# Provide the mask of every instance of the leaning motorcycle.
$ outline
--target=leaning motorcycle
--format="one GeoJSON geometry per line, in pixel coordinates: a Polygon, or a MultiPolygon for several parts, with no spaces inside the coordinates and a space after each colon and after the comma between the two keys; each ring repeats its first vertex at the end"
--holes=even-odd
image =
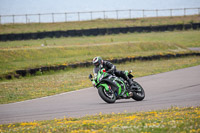
{"type": "Polygon", "coordinates": [[[90,73],[89,78],[92,82],[94,87],[96,87],[98,90],[99,95],[105,102],[110,103],[115,103],[116,100],[121,99],[129,99],[131,98],[137,101],[140,101],[144,99],[145,97],[145,93],[143,88],[140,84],[133,80],[133,78],[134,76],[130,73],[133,71],[125,71],[125,74],[133,81],[134,85],[131,87],[128,83],[127,81],[120,77],[118,77],[113,74],[108,74],[104,68],[100,68],[97,74],[94,75],[94,79],[93,77],[90,73]]]}

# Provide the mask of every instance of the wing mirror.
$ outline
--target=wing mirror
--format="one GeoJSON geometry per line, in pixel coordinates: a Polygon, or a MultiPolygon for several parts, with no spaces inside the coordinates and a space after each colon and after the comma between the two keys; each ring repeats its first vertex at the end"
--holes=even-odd
{"type": "Polygon", "coordinates": [[[91,81],[93,77],[90,73],[89,78],[91,81]]]}

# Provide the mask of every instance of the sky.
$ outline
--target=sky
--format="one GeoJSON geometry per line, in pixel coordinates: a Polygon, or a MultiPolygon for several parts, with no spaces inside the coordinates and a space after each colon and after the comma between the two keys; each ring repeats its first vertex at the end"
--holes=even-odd
{"type": "Polygon", "coordinates": [[[25,14],[47,13],[68,12],[95,11],[110,10],[131,9],[158,9],[179,8],[183,8],[200,7],[200,0],[0,0],[0,15],[25,14]]]}

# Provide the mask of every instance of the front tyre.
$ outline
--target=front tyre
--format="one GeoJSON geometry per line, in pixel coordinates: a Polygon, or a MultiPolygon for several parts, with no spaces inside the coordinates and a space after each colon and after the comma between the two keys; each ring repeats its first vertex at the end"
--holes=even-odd
{"type": "Polygon", "coordinates": [[[132,98],[137,101],[142,101],[145,97],[145,93],[143,88],[140,84],[135,81],[132,82],[134,82],[134,86],[138,89],[136,89],[133,91],[133,95],[132,98]]]}
{"type": "Polygon", "coordinates": [[[98,92],[100,96],[105,102],[110,103],[115,103],[116,99],[116,96],[110,91],[106,91],[106,89],[105,88],[101,86],[101,87],[98,88],[98,92]]]}

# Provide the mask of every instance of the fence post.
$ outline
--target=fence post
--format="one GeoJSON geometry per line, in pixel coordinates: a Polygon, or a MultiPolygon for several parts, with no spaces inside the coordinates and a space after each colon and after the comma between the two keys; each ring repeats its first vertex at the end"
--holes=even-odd
{"type": "Polygon", "coordinates": [[[27,15],[27,14],[25,14],[26,21],[26,25],[28,22],[27,18],[28,20],[27,15]]]}
{"type": "Polygon", "coordinates": [[[129,17],[131,20],[131,9],[129,9],[129,17]]]}
{"type": "Polygon", "coordinates": [[[186,16],[186,8],[182,9],[184,10],[184,16],[186,16]]]}
{"type": "Polygon", "coordinates": [[[67,13],[65,11],[65,22],[67,22],[67,13]]]}
{"type": "Polygon", "coordinates": [[[172,15],[172,9],[170,9],[170,15],[172,18],[173,13],[172,15]]]}
{"type": "Polygon", "coordinates": [[[80,12],[76,13],[78,14],[78,21],[80,21],[80,12]]]}
{"type": "Polygon", "coordinates": [[[91,16],[91,20],[93,20],[92,11],[90,12],[91,16]]]}
{"type": "Polygon", "coordinates": [[[0,25],[1,23],[1,14],[0,16],[0,25]]]}
{"type": "Polygon", "coordinates": [[[118,10],[116,10],[116,16],[118,20],[118,10]]]}
{"type": "Polygon", "coordinates": [[[15,15],[12,15],[13,19],[13,25],[15,22],[15,18],[14,20],[15,15]]]}
{"type": "Polygon", "coordinates": [[[105,11],[103,11],[104,19],[105,21],[105,11]]]}
{"type": "MultiPolygon", "coordinates": [[[[190,8],[174,9],[167,9],[161,10],[157,9],[151,10],[150,11],[153,11],[153,15],[155,10],[156,16],[157,17],[159,17],[159,12],[166,11],[168,12],[169,10],[169,15],[166,16],[174,17],[173,16],[173,10],[178,10],[182,12],[183,13],[182,16],[184,16],[188,15],[187,12],[187,10],[191,10],[191,9],[196,12],[196,9],[199,16],[200,14],[200,9],[199,7],[197,8],[190,8]]],[[[7,22],[1,21],[5,19],[2,17],[9,17],[11,20],[7,23],[11,23],[15,24],[15,17],[22,16],[24,21],[24,19],[27,19],[23,22],[27,24],[31,22],[30,17],[29,19],[29,14],[19,15],[16,15],[12,14],[14,15],[10,15],[4,16],[6,15],[0,15],[0,24],[5,23],[7,22]]],[[[119,19],[120,19],[120,12],[121,10],[107,11],[103,10],[105,11],[99,11],[99,13],[103,12],[103,19],[106,19],[106,12],[111,12],[115,13],[116,11],[116,18],[119,19]]],[[[77,13],[78,17],[78,21],[81,21],[81,13],[87,13],[91,16],[90,17],[89,19],[93,20],[93,11],[89,11],[91,12],[77,12],[71,13],[76,16],[77,13]]],[[[130,19],[133,18],[134,18],[134,9],[129,9],[127,10],[122,10],[126,12],[130,19]]],[[[52,23],[55,23],[55,20],[54,15],[59,13],[48,13],[48,17],[52,17],[52,23]]],[[[36,16],[36,20],[37,22],[37,17],[38,15],[38,20],[40,24],[41,22],[41,15],[46,15],[44,14],[30,14],[36,16]]],[[[149,11],[148,10],[143,9],[141,10],[135,10],[141,12],[142,12],[143,18],[148,17],[148,16],[149,15],[145,16],[145,11],[149,11]]],[[[61,13],[65,15],[65,22],[67,22],[68,13],[67,12],[63,13],[61,13]]],[[[17,18],[16,21],[17,23],[17,18]]],[[[95,11],[94,13],[96,13],[95,11]]]]}
{"type": "Polygon", "coordinates": [[[156,9],[156,17],[158,17],[158,9],[156,9]]]}
{"type": "Polygon", "coordinates": [[[144,8],[143,10],[143,19],[144,17],[144,8]]]}
{"type": "Polygon", "coordinates": [[[54,23],[54,13],[52,13],[52,23],[54,23]]]}
{"type": "Polygon", "coordinates": [[[38,14],[39,19],[39,23],[41,23],[41,20],[40,15],[42,14],[38,14]]]}

